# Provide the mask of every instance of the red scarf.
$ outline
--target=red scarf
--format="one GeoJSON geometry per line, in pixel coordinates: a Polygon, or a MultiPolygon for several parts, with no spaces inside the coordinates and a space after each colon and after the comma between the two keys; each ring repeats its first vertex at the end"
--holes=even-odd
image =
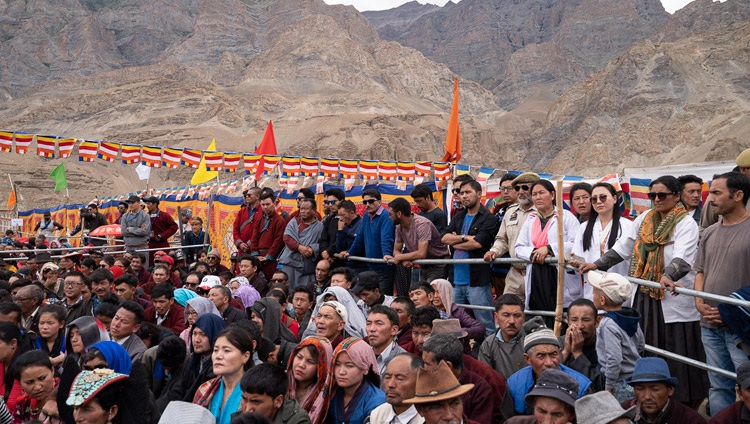
{"type": "Polygon", "coordinates": [[[535,249],[543,247],[549,245],[548,237],[549,231],[553,223],[553,218],[557,216],[556,210],[547,222],[547,223],[542,230],[541,225],[537,225],[535,221],[539,219],[537,212],[533,212],[529,215],[528,219],[531,226],[531,240],[533,245],[535,249]]]}

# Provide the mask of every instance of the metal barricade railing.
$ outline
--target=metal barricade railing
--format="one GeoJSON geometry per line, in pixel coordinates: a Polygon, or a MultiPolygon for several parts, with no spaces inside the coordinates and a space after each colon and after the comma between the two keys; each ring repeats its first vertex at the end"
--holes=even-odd
{"type": "MultiPolygon", "coordinates": [[[[684,363],[691,366],[737,380],[736,374],[681,355],[676,354],[650,345],[645,345],[645,350],[652,353],[684,363]]],[[[487,262],[482,259],[425,259],[412,261],[412,263],[421,265],[450,264],[526,264],[530,261],[516,258],[498,258],[491,262],[487,262]]],[[[717,302],[729,304],[750,309],[750,302],[730,297],[679,287],[674,288],[675,293],[712,300],[717,302]]],[[[638,285],[656,288],[661,288],[660,283],[625,276],[629,281],[638,285]]],[[[349,256],[347,259],[370,263],[387,263],[383,258],[370,258],[354,256],[349,256]]],[[[464,304],[456,304],[461,307],[495,312],[495,307],[464,304]]],[[[526,310],[525,315],[555,316],[555,311],[538,311],[526,310]]],[[[544,263],[554,266],[558,265],[558,260],[554,258],[547,258],[544,263]]],[[[568,270],[576,270],[571,265],[565,265],[568,270]]],[[[392,260],[387,262],[393,264],[392,260]]]]}
{"type": "MultiPolygon", "coordinates": [[[[123,248],[123,245],[107,245],[103,246],[93,246],[73,248],[59,248],[32,250],[24,250],[0,251],[0,253],[35,253],[37,254],[41,252],[58,252],[64,250],[69,251],[100,250],[110,248],[123,248]]],[[[167,247],[138,249],[116,250],[108,250],[103,253],[110,254],[123,254],[130,251],[141,252],[177,250],[185,248],[202,247],[212,246],[209,244],[197,244],[188,246],[174,245],[167,247]]],[[[17,260],[23,261],[29,258],[25,257],[17,257],[4,258],[2,259],[10,261],[17,260]]],[[[50,257],[54,259],[62,258],[62,257],[67,255],[51,255],[50,257]]]]}

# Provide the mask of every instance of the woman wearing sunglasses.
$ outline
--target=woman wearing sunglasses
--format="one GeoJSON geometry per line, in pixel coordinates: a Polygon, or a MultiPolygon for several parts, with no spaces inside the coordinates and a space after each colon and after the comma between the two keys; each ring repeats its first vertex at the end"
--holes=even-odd
{"type": "MultiPolygon", "coordinates": [[[[546,258],[567,255],[571,252],[580,226],[577,219],[570,211],[564,210],[562,217],[558,217],[555,207],[555,188],[549,180],[539,180],[531,184],[531,198],[536,210],[527,217],[521,229],[515,245],[515,252],[518,258],[530,261],[526,268],[525,282],[526,308],[530,310],[554,311],[556,306],[557,290],[557,267],[543,264],[546,258]],[[559,246],[557,220],[563,219],[564,246],[559,246]]],[[[580,276],[575,273],[565,273],[564,304],[566,308],[572,301],[581,297],[582,293],[580,276]]],[[[547,327],[552,328],[554,322],[552,317],[545,317],[547,327]]]]}
{"type": "MultiPolygon", "coordinates": [[[[599,269],[605,271],[630,258],[628,276],[660,283],[662,288],[641,287],[634,293],[633,306],[641,315],[641,325],[647,344],[703,362],[705,358],[699,325],[700,315],[691,296],[678,296],[674,291],[674,286],[693,289],[695,274],[691,269],[697,250],[700,229],[680,201],[681,186],[674,176],[661,176],[650,183],[648,196],[654,206],[639,216],[634,222],[630,232],[626,233],[599,259],[592,263],[585,263],[579,268],[581,272],[599,269]]],[[[696,402],[705,398],[708,392],[708,381],[706,372],[689,368],[689,366],[667,358],[672,375],[681,381],[673,396],[673,400],[688,403],[696,402]]]]}
{"type": "MultiPolygon", "coordinates": [[[[631,232],[633,223],[627,219],[622,219],[618,202],[619,198],[616,189],[609,183],[600,182],[593,186],[591,198],[592,210],[588,219],[581,226],[577,235],[573,251],[574,259],[568,262],[577,268],[583,263],[591,263],[599,259],[606,251],[611,249],[619,238],[631,232]]],[[[627,275],[629,264],[629,259],[611,267],[611,271],[623,275],[627,275]]],[[[584,274],[584,298],[593,300],[593,289],[584,274]]],[[[630,306],[630,302],[626,302],[624,306],[630,306]]]]}

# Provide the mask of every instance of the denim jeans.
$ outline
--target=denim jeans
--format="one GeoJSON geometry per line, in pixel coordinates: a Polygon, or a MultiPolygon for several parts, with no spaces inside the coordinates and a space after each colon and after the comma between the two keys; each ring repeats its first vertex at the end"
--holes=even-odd
{"type": "MultiPolygon", "coordinates": [[[[468,285],[460,285],[454,287],[454,303],[465,304],[469,304],[479,306],[493,306],[492,297],[491,284],[486,284],[482,286],[472,287],[468,285]]],[[[492,336],[495,332],[495,326],[493,312],[475,309],[472,311],[477,320],[485,326],[486,336],[492,336]]]]}
{"type": "MultiPolygon", "coordinates": [[[[725,328],[714,329],[701,326],[701,336],[705,351],[707,365],[733,372],[744,362],[748,361],[748,357],[737,345],[739,338],[725,328]]],[[[708,372],[710,384],[709,397],[710,411],[713,416],[726,407],[735,402],[736,396],[735,389],[736,381],[712,372],[708,372]]]]}

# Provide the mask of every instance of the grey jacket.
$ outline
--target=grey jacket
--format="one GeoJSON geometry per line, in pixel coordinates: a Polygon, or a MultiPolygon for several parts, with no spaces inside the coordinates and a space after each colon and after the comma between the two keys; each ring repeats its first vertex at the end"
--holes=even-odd
{"type": "Polygon", "coordinates": [[[486,338],[480,347],[478,359],[487,364],[493,368],[507,379],[514,373],[527,365],[523,356],[523,344],[525,335],[525,331],[521,330],[516,338],[508,343],[502,342],[496,338],[500,335],[501,329],[491,337],[486,338]]]}
{"type": "Polygon", "coordinates": [[[122,215],[121,220],[121,230],[125,246],[138,246],[148,244],[149,236],[151,232],[151,221],[149,215],[142,210],[137,213],[133,213],[129,211],[122,215]]]}
{"type": "Polygon", "coordinates": [[[620,311],[607,312],[601,320],[597,329],[597,353],[600,367],[605,379],[605,388],[610,389],[615,388],[615,384],[631,376],[635,366],[635,362],[641,357],[640,353],[645,349],[645,339],[639,324],[639,317],[638,312],[629,308],[624,308],[620,311]]]}
{"type": "Polygon", "coordinates": [[[310,419],[308,414],[305,410],[301,408],[297,401],[292,399],[285,399],[281,408],[277,412],[273,424],[310,424],[310,419]]]}

